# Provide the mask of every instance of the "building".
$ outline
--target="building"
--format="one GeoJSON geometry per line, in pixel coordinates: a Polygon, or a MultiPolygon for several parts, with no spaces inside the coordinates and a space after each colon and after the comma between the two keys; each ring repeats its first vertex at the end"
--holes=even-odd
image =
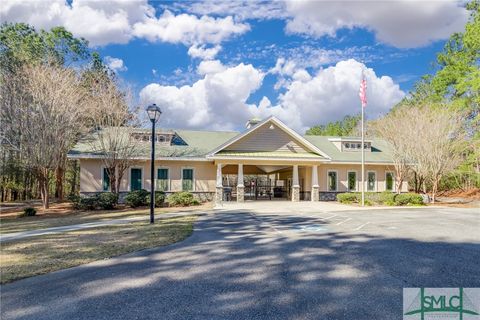
{"type": "MultiPolygon", "coordinates": [[[[295,201],[307,200],[309,201],[334,200],[337,193],[361,190],[361,140],[357,138],[314,136],[301,136],[273,116],[262,121],[249,121],[245,132],[203,131],[171,130],[156,133],[155,180],[156,190],[162,190],[168,193],[185,190],[193,192],[201,199],[219,199],[239,201],[265,199],[273,200],[280,199],[295,201]]],[[[94,135],[81,140],[68,154],[68,159],[78,159],[80,163],[80,193],[87,194],[109,191],[108,171],[104,168],[104,154],[93,148],[94,135]]],[[[389,145],[384,140],[365,140],[365,190],[370,192],[395,191],[395,178],[389,145]]],[[[120,194],[137,189],[150,189],[150,130],[139,129],[131,133],[144,150],[135,156],[135,162],[126,171],[120,182],[120,194]]],[[[404,182],[402,192],[407,191],[408,186],[404,182]]]]}

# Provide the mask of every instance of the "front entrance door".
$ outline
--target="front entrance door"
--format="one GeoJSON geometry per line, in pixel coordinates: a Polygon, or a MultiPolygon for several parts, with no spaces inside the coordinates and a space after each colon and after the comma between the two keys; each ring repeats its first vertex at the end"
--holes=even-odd
{"type": "Polygon", "coordinates": [[[130,189],[131,191],[138,190],[142,189],[142,169],[140,168],[131,168],[130,177],[130,189]]]}

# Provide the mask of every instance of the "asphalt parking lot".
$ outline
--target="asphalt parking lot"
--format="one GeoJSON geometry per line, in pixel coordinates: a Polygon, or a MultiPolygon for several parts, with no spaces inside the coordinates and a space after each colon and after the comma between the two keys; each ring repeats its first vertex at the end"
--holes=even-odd
{"type": "Polygon", "coordinates": [[[136,253],[15,282],[1,287],[1,319],[294,319],[402,319],[402,288],[407,287],[480,287],[480,258],[480,209],[424,208],[353,210],[343,211],[291,205],[263,208],[240,208],[226,207],[213,214],[201,217],[192,236],[183,242],[167,247],[147,250],[136,253]]]}

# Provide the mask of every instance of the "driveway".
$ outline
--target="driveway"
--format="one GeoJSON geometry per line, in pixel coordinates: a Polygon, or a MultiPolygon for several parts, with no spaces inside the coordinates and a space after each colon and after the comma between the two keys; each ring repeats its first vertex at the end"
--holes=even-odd
{"type": "Polygon", "coordinates": [[[316,210],[312,207],[281,205],[274,212],[262,208],[240,209],[225,208],[200,218],[193,235],[183,242],[166,247],[148,250],[16,282],[1,287],[1,319],[277,319],[402,319],[402,287],[480,287],[480,272],[477,264],[480,260],[479,217],[478,209],[431,208],[334,211],[316,210]]]}

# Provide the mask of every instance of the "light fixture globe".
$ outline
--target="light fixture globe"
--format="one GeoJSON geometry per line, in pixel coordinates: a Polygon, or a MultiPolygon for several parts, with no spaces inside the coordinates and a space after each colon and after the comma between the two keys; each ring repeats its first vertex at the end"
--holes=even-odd
{"type": "Polygon", "coordinates": [[[148,106],[146,110],[149,118],[151,121],[156,123],[159,120],[160,116],[162,113],[161,109],[155,104],[152,104],[148,106]]]}

